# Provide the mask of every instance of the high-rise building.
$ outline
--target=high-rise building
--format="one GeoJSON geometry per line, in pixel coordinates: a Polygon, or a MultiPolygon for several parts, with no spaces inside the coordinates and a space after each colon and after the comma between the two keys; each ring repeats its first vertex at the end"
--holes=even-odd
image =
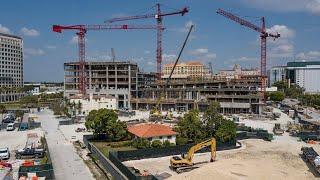
{"type": "Polygon", "coordinates": [[[22,38],[17,36],[0,33],[0,81],[1,93],[0,102],[7,102],[16,101],[24,95],[17,90],[23,87],[23,42],[22,38]]]}

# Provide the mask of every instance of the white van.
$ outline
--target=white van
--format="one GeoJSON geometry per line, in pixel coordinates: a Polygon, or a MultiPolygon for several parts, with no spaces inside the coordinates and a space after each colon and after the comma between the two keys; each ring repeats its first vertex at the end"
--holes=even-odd
{"type": "Polygon", "coordinates": [[[7,131],[14,131],[15,130],[14,123],[9,123],[6,128],[7,131]]]}

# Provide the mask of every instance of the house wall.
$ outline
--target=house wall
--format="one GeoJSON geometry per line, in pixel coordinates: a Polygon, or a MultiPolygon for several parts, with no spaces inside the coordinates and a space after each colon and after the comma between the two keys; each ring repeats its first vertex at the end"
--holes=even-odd
{"type": "MultiPolygon", "coordinates": [[[[162,136],[162,138],[158,137],[153,137],[151,138],[151,142],[156,140],[160,140],[162,143],[167,140],[171,143],[177,144],[176,143],[176,135],[172,135],[171,138],[167,138],[170,136],[162,136]]],[[[150,138],[147,139],[150,141],[150,138]]]]}
{"type": "MultiPolygon", "coordinates": [[[[116,98],[105,98],[95,99],[89,98],[91,99],[71,99],[70,102],[73,103],[73,102],[77,104],[80,102],[82,107],[81,110],[81,114],[86,115],[88,115],[90,111],[95,110],[101,109],[103,108],[115,110],[117,107],[117,102],[116,98]]],[[[77,113],[78,115],[78,112],[77,113]]]]}

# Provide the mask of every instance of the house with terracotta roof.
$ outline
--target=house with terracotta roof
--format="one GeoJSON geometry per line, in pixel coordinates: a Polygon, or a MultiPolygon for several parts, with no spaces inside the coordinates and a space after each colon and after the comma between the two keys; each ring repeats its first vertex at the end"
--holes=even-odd
{"type": "Polygon", "coordinates": [[[128,132],[135,136],[135,138],[143,138],[147,139],[151,142],[155,140],[159,140],[163,142],[167,140],[171,143],[176,143],[176,138],[177,132],[173,131],[171,127],[165,125],[157,124],[139,124],[137,125],[129,126],[128,128],[128,132]]]}

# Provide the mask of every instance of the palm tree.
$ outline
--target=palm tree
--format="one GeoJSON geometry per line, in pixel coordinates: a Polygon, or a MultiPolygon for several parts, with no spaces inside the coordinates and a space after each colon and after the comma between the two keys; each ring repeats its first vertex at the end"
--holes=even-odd
{"type": "Polygon", "coordinates": [[[2,119],[3,119],[3,115],[6,111],[6,108],[4,104],[0,104],[0,111],[2,115],[2,119]]]}
{"type": "Polygon", "coordinates": [[[77,111],[78,109],[78,114],[81,114],[82,106],[82,104],[79,100],[78,103],[76,107],[77,111]]]}

